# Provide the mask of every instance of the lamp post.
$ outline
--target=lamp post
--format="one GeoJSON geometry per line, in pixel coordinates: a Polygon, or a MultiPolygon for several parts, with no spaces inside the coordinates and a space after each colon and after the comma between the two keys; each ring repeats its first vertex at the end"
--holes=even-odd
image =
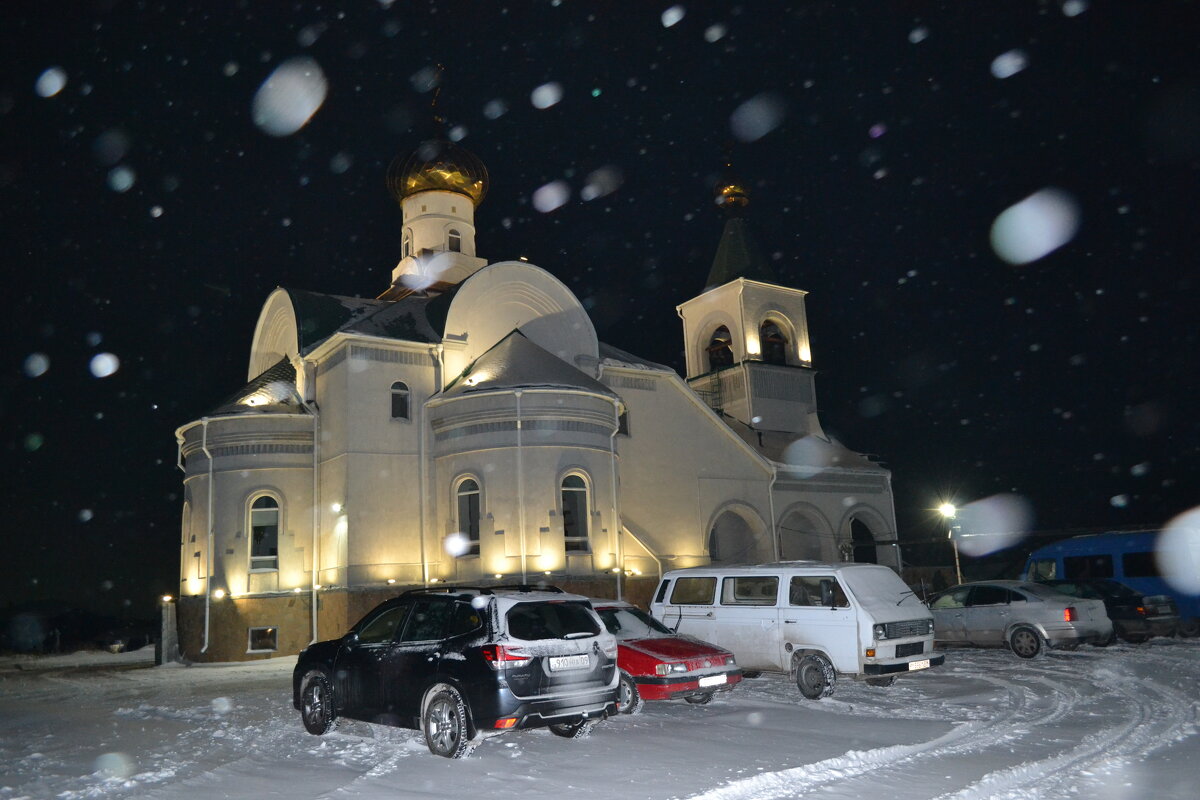
{"type": "Polygon", "coordinates": [[[955,505],[947,502],[940,505],[938,508],[939,513],[945,518],[948,526],[948,537],[951,541],[954,554],[957,583],[963,583],[958,549],[956,540],[953,535],[954,531],[951,521],[956,518],[957,509],[955,505]]]}

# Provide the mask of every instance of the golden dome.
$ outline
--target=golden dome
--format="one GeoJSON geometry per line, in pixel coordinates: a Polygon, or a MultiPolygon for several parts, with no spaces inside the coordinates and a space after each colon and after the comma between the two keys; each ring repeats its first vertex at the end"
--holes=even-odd
{"type": "Polygon", "coordinates": [[[424,142],[410,155],[394,159],[387,172],[387,181],[389,190],[397,202],[420,192],[434,190],[455,192],[469,197],[477,208],[488,191],[489,182],[487,169],[480,159],[465,149],[445,140],[429,140],[424,142]]]}
{"type": "Polygon", "coordinates": [[[720,207],[742,206],[749,205],[748,193],[744,187],[740,182],[730,180],[718,184],[716,192],[716,202],[720,207]]]}

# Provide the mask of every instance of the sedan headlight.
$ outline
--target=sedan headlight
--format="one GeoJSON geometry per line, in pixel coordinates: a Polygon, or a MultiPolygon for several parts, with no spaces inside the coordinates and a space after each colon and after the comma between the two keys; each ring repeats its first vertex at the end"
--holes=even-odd
{"type": "Polygon", "coordinates": [[[933,618],[929,618],[927,621],[927,633],[932,635],[935,631],[935,627],[933,618]]]}
{"type": "Polygon", "coordinates": [[[673,673],[680,673],[688,671],[685,663],[660,663],[655,666],[655,671],[657,675],[664,676],[673,673]]]}
{"type": "Polygon", "coordinates": [[[887,638],[886,626],[883,624],[875,624],[873,627],[873,635],[876,640],[883,640],[887,638]]]}
{"type": "Polygon", "coordinates": [[[724,663],[729,666],[735,666],[736,664],[734,655],[730,655],[725,657],[724,663]]]}

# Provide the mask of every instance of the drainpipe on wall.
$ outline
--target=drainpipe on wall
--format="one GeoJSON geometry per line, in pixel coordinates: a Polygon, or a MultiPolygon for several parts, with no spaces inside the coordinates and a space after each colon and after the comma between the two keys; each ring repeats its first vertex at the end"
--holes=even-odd
{"type": "Polygon", "coordinates": [[[516,391],[516,421],[518,470],[518,494],[522,580],[522,584],[527,584],[527,568],[526,551],[524,479],[522,439],[521,401],[522,391],[516,391]]]}
{"type": "Polygon", "coordinates": [[[214,467],[212,455],[208,448],[207,441],[209,418],[205,417],[202,421],[202,444],[201,449],[208,461],[207,512],[206,516],[207,526],[207,553],[206,562],[204,636],[203,645],[199,653],[205,654],[209,646],[210,625],[211,587],[211,579],[213,571],[212,557],[213,553],[214,529],[213,519],[214,497],[214,467]]]}
{"type": "Polygon", "coordinates": [[[778,469],[772,462],[772,471],[771,478],[768,489],[769,511],[771,518],[772,536],[774,551],[774,557],[776,562],[781,561],[781,544],[780,540],[779,527],[775,518],[774,503],[774,487],[778,477],[778,469]]]}
{"type": "Polygon", "coordinates": [[[614,429],[610,437],[612,512],[612,529],[614,530],[617,574],[616,598],[618,601],[623,599],[622,593],[624,566],[623,558],[622,537],[623,526],[620,519],[618,509],[617,472],[615,445],[615,438],[618,433],[620,424],[620,413],[619,406],[620,402],[617,398],[613,398],[614,418],[614,429]]]}
{"type": "Polygon", "coordinates": [[[300,397],[301,404],[313,417],[312,501],[311,541],[310,545],[311,569],[310,594],[311,614],[311,644],[316,643],[318,638],[319,537],[320,520],[319,479],[320,472],[319,463],[320,421],[319,410],[315,404],[316,364],[301,359],[296,371],[303,377],[303,390],[300,397]],[[305,369],[311,366],[312,376],[311,381],[305,369]],[[311,391],[313,398],[307,397],[311,391]]]}

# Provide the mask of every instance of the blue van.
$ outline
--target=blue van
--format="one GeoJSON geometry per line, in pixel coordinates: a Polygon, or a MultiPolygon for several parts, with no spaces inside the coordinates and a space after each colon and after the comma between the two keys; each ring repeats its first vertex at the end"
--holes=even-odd
{"type": "Polygon", "coordinates": [[[1168,595],[1175,601],[1180,615],[1179,635],[1192,637],[1200,635],[1200,595],[1184,593],[1170,585],[1160,574],[1155,557],[1157,531],[1139,532],[1113,532],[1072,537],[1039,548],[1030,555],[1023,573],[1026,580],[1037,581],[1060,579],[1108,578],[1127,585],[1145,595],[1168,595]]]}

